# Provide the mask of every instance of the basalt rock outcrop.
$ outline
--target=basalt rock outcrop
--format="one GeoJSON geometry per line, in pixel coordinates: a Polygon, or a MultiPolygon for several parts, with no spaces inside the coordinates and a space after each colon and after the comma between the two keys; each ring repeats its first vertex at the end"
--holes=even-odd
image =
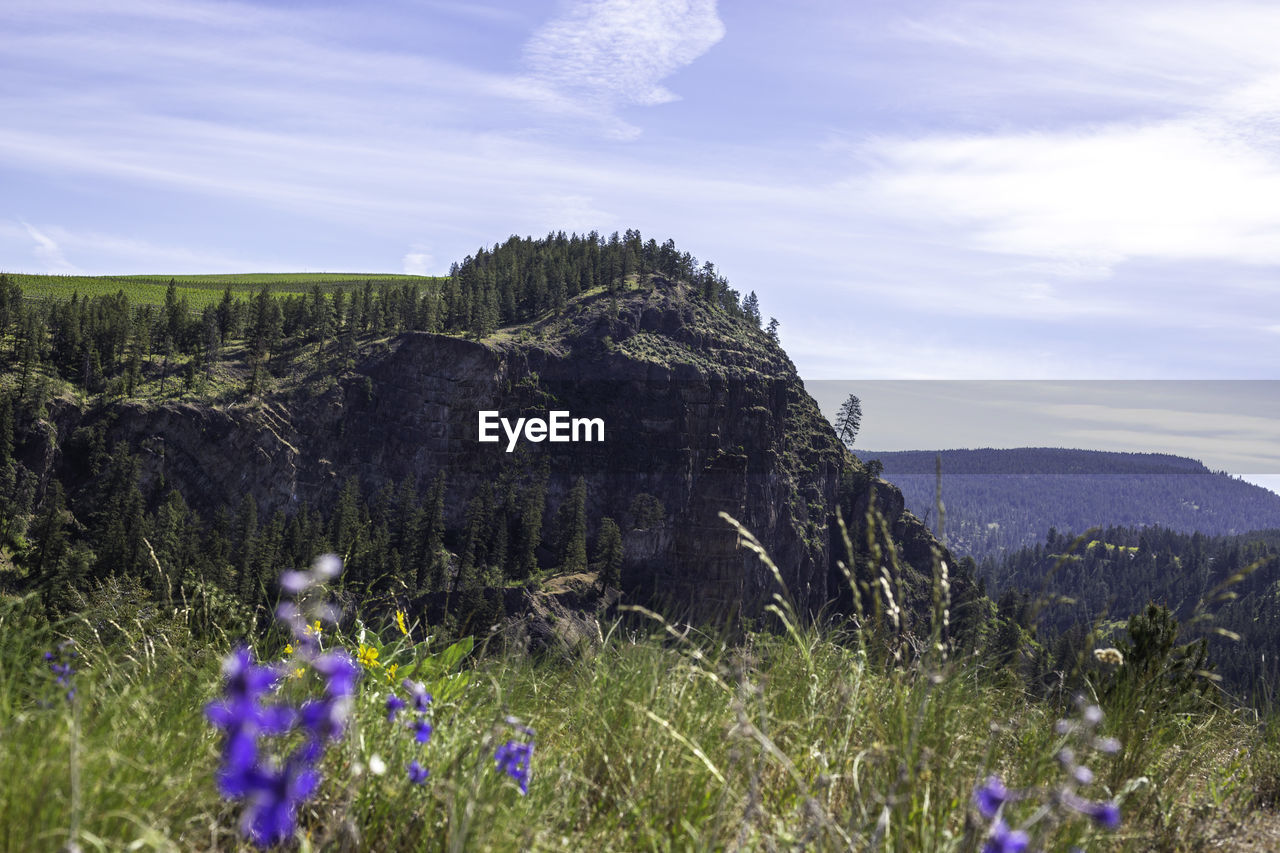
{"type": "MultiPolygon", "coordinates": [[[[620,520],[624,531],[623,587],[632,599],[658,600],[705,618],[760,612],[777,583],[718,514],[727,512],[756,534],[771,554],[799,608],[815,614],[836,597],[842,576],[833,570],[833,514],[854,465],[783,352],[761,329],[708,307],[680,285],[657,281],[645,289],[579,298],[551,317],[476,341],[425,333],[406,333],[364,348],[351,367],[318,387],[315,382],[244,404],[220,407],[198,402],[116,403],[94,409],[62,404],[52,416],[63,436],[84,423],[105,422],[109,441],[126,441],[141,455],[144,484],[174,486],[206,517],[217,507],[235,507],[247,492],[256,498],[261,514],[330,505],[353,474],[368,494],[409,477],[426,490],[441,470],[448,474],[447,524],[459,528],[467,502],[501,477],[529,478],[547,470],[548,521],[580,476],[587,485],[587,515],[593,526],[606,516],[620,520]],[[511,419],[559,410],[605,421],[604,442],[523,443],[509,454],[505,441],[480,443],[477,412],[494,409],[511,419]],[[660,501],[664,516],[638,527],[628,515],[639,493],[660,501]]],[[[877,487],[908,560],[927,578],[933,543],[927,531],[904,509],[897,491],[882,483],[877,487]]]]}

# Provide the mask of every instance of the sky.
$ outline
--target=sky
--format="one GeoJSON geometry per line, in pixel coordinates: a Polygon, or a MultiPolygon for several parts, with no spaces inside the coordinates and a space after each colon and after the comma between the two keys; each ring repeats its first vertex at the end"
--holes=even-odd
{"type": "Polygon", "coordinates": [[[850,393],[858,396],[864,415],[854,442],[854,452],[863,459],[873,459],[877,452],[992,447],[1056,447],[1110,451],[1164,453],[1197,459],[1214,471],[1225,471],[1280,494],[1280,380],[912,380],[810,380],[806,387],[832,419],[850,393]]]}
{"type": "Polygon", "coordinates": [[[452,261],[513,235],[636,229],[712,261],[742,293],[754,290],[805,380],[1277,379],[1280,349],[1280,7],[1267,3],[800,0],[585,0],[326,2],[215,2],[211,0],[4,0],[0,19],[0,270],[92,274],[308,271],[445,273],[452,261]]]}

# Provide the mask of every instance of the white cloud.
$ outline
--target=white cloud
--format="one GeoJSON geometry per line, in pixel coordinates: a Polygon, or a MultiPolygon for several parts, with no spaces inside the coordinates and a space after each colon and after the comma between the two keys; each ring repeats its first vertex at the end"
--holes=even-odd
{"type": "Polygon", "coordinates": [[[43,270],[50,273],[74,273],[79,272],[78,268],[67,260],[59,244],[52,237],[24,221],[22,224],[28,236],[33,240],[35,244],[32,250],[35,256],[44,265],[43,270]]]}
{"type": "Polygon", "coordinates": [[[868,194],[899,215],[947,222],[982,250],[1038,257],[1081,266],[1089,277],[1130,259],[1193,260],[1205,259],[1264,264],[1280,263],[1280,245],[1272,237],[1280,227],[1280,159],[1257,141],[1234,132],[1238,126],[1219,120],[1194,118],[1137,125],[1122,124],[1070,131],[883,141],[871,149],[883,165],[867,184],[868,194]]]}
{"type": "Polygon", "coordinates": [[[975,249],[1041,259],[1071,279],[1074,266],[1087,278],[1103,277],[1128,260],[1205,260],[1255,264],[1280,264],[1280,245],[1271,237],[1280,227],[1280,150],[1274,142],[1280,122],[1280,55],[1273,49],[1280,11],[1268,4],[1222,3],[1210,9],[1187,3],[1138,3],[1125,6],[1088,2],[1054,7],[960,5],[903,29],[908,38],[928,40],[969,55],[964,73],[939,80],[936,98],[963,97],[972,104],[987,102],[1005,106],[988,128],[961,134],[947,131],[871,141],[863,150],[875,164],[862,187],[884,210],[913,223],[929,222],[975,249]],[[1051,122],[1016,121],[1018,110],[1034,117],[1036,104],[1055,104],[1051,122]],[[1125,104],[1118,120],[1113,105],[1125,104]]]}
{"type": "Polygon", "coordinates": [[[704,54],[725,36],[725,28],[717,14],[715,0],[576,0],[564,14],[540,28],[525,45],[525,59],[535,76],[555,88],[603,105],[654,105],[674,100],[678,97],[660,84],[663,79],[704,54]]]}
{"type": "Polygon", "coordinates": [[[411,251],[403,256],[402,263],[403,273],[413,275],[434,275],[434,259],[430,253],[423,251],[411,251]]]}

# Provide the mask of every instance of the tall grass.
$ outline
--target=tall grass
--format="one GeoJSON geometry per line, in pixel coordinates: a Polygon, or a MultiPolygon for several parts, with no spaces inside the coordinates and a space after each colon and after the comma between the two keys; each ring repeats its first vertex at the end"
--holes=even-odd
{"type": "MultiPolygon", "coordinates": [[[[730,639],[674,625],[637,608],[607,627],[597,645],[539,659],[509,648],[467,655],[468,646],[441,649],[418,624],[404,637],[391,625],[364,638],[381,656],[364,674],[348,735],[323,759],[324,784],[299,814],[299,849],[440,850],[791,850],[977,851],[989,826],[972,805],[974,787],[996,774],[1014,790],[1051,792],[1063,772],[1054,757],[1065,740],[1053,724],[1071,709],[1029,699],[1009,681],[990,677],[980,656],[945,657],[934,650],[896,666],[882,636],[852,632],[852,624],[819,627],[799,621],[781,593],[773,606],[782,629],[730,639]],[[435,737],[424,747],[386,718],[386,696],[407,673],[433,688],[435,737]],[[510,714],[537,730],[528,795],[494,767],[494,749],[511,735],[510,714]],[[412,785],[404,769],[417,758],[432,771],[425,785],[412,785]]],[[[0,602],[0,783],[0,850],[57,849],[69,836],[84,850],[200,850],[244,848],[235,807],[219,798],[212,779],[219,762],[219,738],[202,713],[219,688],[219,664],[230,643],[193,641],[189,615],[107,590],[79,617],[51,624],[31,597],[0,602]],[[72,636],[81,654],[74,701],[69,703],[48,672],[41,653],[72,636]],[[72,740],[78,740],[78,811],[71,796],[72,740]]],[[[1110,833],[1080,815],[1057,824],[1044,850],[1193,850],[1277,790],[1277,737],[1237,713],[1210,705],[1175,713],[1125,699],[1102,722],[1102,732],[1125,744],[1118,756],[1093,759],[1093,796],[1121,798],[1122,827],[1110,833]]],[[[1012,825],[1033,818],[1043,797],[1007,804],[1004,816],[1012,825]]],[[[281,657],[282,637],[261,641],[260,658],[281,657]]],[[[324,638],[356,650],[361,641],[353,629],[324,638]]]]}

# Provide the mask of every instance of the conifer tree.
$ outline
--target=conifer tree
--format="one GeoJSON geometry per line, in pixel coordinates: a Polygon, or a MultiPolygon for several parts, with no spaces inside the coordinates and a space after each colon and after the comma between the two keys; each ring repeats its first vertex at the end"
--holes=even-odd
{"type": "Polygon", "coordinates": [[[837,436],[851,451],[857,434],[860,427],[862,412],[860,401],[856,395],[850,394],[841,406],[834,423],[837,436]]]}
{"type": "Polygon", "coordinates": [[[419,592],[433,591],[443,591],[445,582],[445,570],[447,566],[447,556],[443,553],[444,549],[445,518],[444,513],[446,483],[445,474],[442,470],[437,476],[428,499],[422,533],[423,545],[416,579],[419,592]]]}
{"type": "Polygon", "coordinates": [[[561,536],[560,555],[561,571],[572,572],[584,571],[587,567],[586,540],[586,487],[584,478],[580,476],[575,483],[561,509],[559,527],[561,536]]]}
{"type": "Polygon", "coordinates": [[[612,518],[606,517],[601,522],[601,528],[598,536],[595,562],[601,588],[619,588],[621,584],[621,570],[623,559],[623,543],[620,529],[612,518]]]}
{"type": "Polygon", "coordinates": [[[518,552],[515,556],[515,568],[513,578],[518,579],[527,578],[538,570],[537,549],[541,543],[543,519],[545,511],[547,483],[549,476],[549,464],[544,460],[543,467],[525,492],[521,504],[519,528],[517,532],[517,548],[518,552]]]}
{"type": "Polygon", "coordinates": [[[757,327],[761,327],[761,316],[759,308],[759,299],[753,289],[744,300],[742,306],[743,313],[747,320],[751,322],[757,327]]]}

